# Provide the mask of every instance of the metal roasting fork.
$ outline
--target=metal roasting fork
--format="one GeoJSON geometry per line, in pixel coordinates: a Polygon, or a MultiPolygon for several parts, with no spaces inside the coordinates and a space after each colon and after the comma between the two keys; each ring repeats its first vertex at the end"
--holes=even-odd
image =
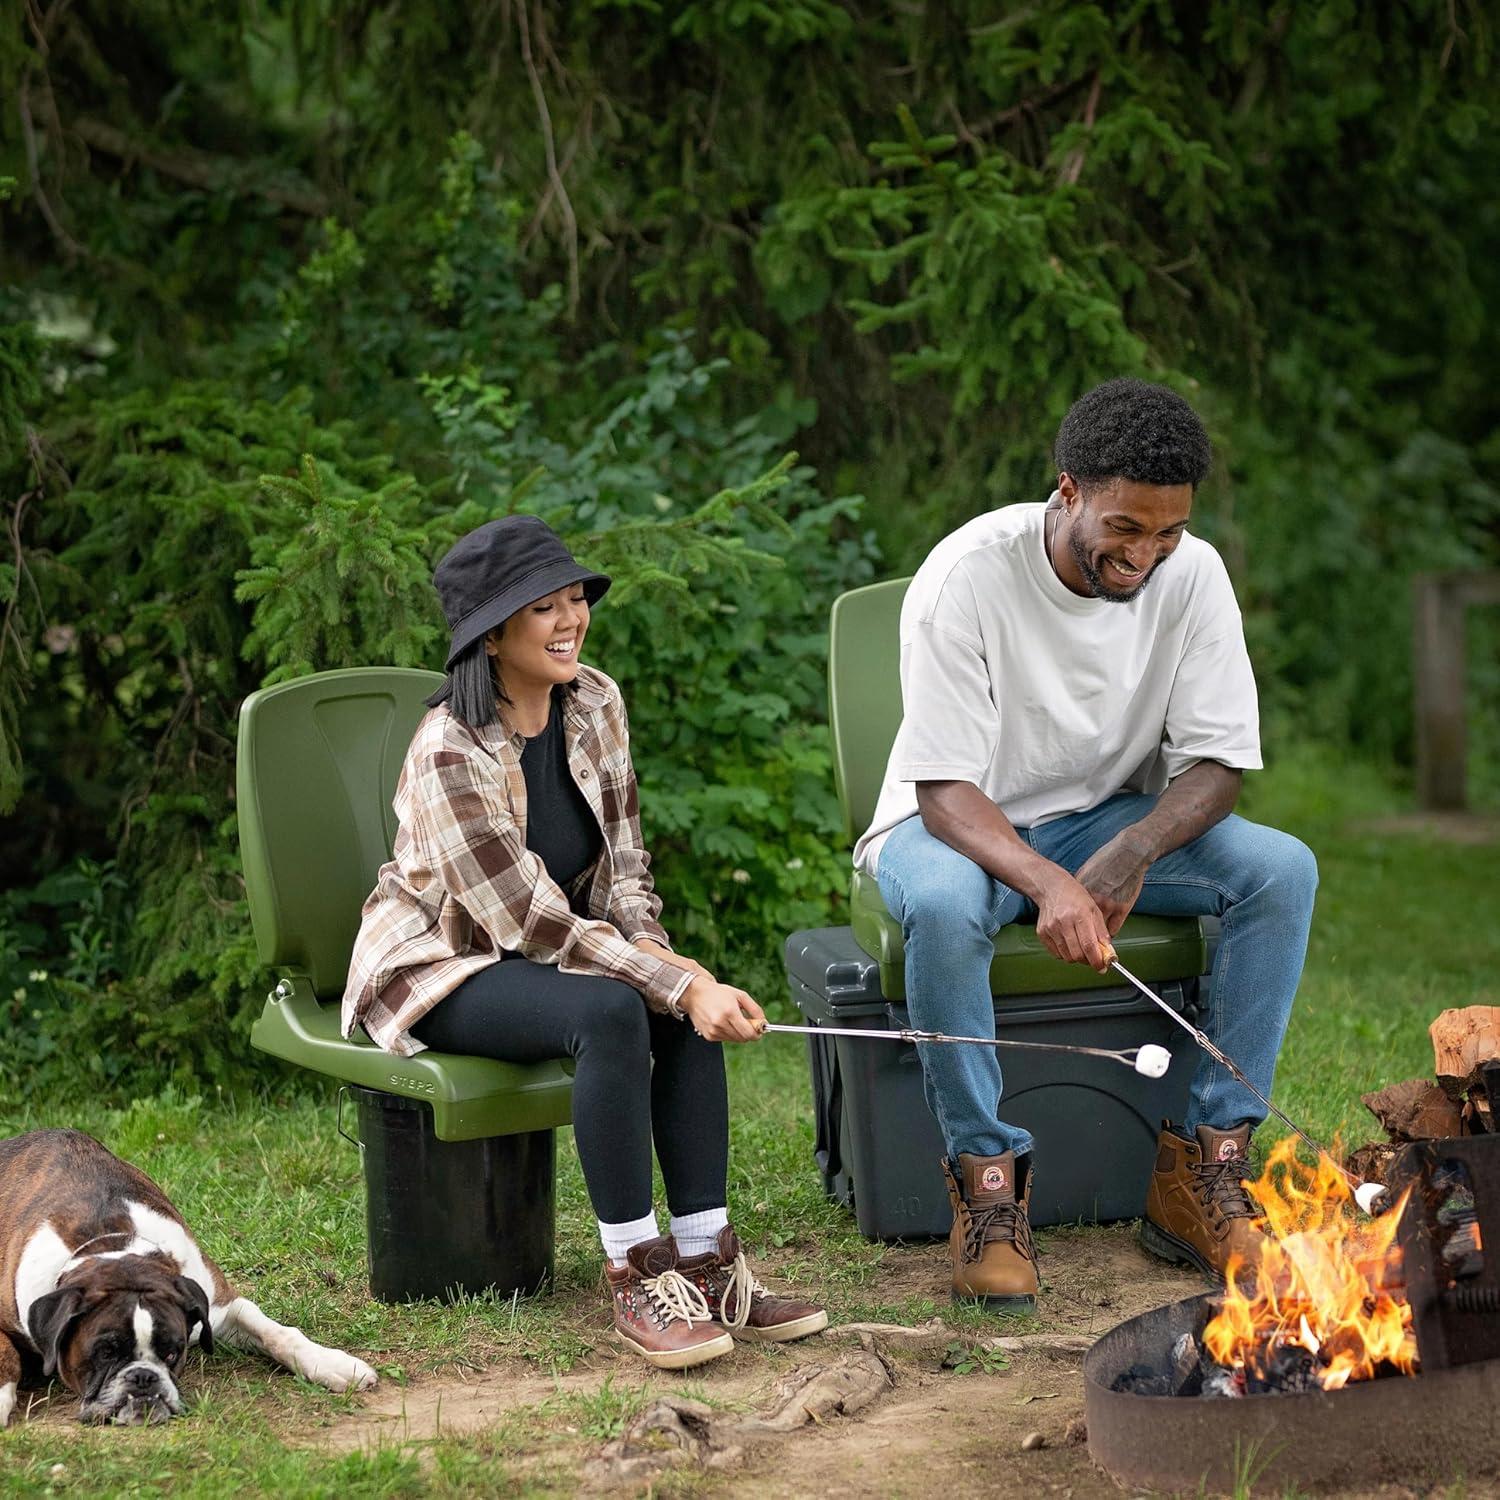
{"type": "Polygon", "coordinates": [[[1000,1038],[958,1036],[909,1028],[886,1030],[780,1024],[767,1022],[762,1027],[763,1032],[816,1035],[829,1039],[860,1038],[889,1041],[983,1045],[989,1047],[1057,1051],[1102,1058],[1120,1063],[1148,1077],[1159,1077],[1164,1075],[1170,1063],[1170,1052],[1155,1044],[1116,1050],[1072,1044],[1039,1042],[1000,1038]]]}
{"type": "MultiPolygon", "coordinates": [[[[1198,1046],[1223,1067],[1283,1124],[1320,1156],[1326,1156],[1355,1189],[1371,1187],[1339,1164],[1326,1149],[1262,1094],[1246,1076],[1239,1066],[1211,1041],[1202,1030],[1194,1026],[1122,964],[1110,949],[1109,965],[1194,1039],[1198,1046]]],[[[1370,1213],[1370,1207],[1360,1198],[1360,1207],[1370,1213]]]]}

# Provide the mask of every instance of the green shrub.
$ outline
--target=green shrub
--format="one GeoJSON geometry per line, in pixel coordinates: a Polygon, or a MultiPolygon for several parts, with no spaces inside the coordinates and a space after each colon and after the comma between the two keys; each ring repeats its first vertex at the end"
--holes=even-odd
{"type": "MultiPolygon", "coordinates": [[[[162,1083],[237,1085],[252,1068],[246,1032],[268,986],[251,942],[238,866],[232,791],[236,709],[250,690],[311,671],[366,663],[440,666],[447,636],[429,580],[433,562],[469,526],[518,507],[546,515],[587,559],[620,579],[599,615],[592,656],[626,686],[647,826],[670,927],[695,955],[764,989],[774,974],[774,935],[828,915],[844,887],[823,710],[826,610],[836,592],[873,577],[873,544],[860,527],[858,498],[825,499],[785,449],[799,414],[779,405],[738,421],[725,418],[718,393],[725,362],[697,363],[686,336],[668,333],[645,362],[547,412],[510,396],[503,369],[421,373],[412,400],[431,411],[425,481],[400,470],[345,423],[319,424],[308,389],[247,403],[222,383],[193,382],[91,402],[46,434],[74,477],[65,504],[48,509],[30,538],[46,620],[66,623],[58,650],[31,643],[32,699],[22,746],[34,768],[52,743],[68,747],[69,838],[118,853],[7,895],[0,926],[0,1048],[11,1080],[121,1091],[162,1083]]],[[[514,305],[534,340],[546,320],[520,299],[514,305]]]]}

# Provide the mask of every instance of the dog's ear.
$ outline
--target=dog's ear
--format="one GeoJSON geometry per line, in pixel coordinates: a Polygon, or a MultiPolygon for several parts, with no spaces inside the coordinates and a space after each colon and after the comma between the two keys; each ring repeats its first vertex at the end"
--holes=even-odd
{"type": "Polygon", "coordinates": [[[188,1330],[190,1334],[195,1323],[200,1325],[199,1346],[206,1353],[212,1353],[213,1341],[210,1318],[210,1305],[208,1297],[199,1282],[185,1276],[178,1276],[174,1284],[177,1295],[187,1314],[188,1330]]]}
{"type": "Polygon", "coordinates": [[[35,1300],[31,1305],[28,1315],[28,1328],[32,1341],[42,1356],[45,1376],[51,1377],[58,1372],[62,1344],[70,1327],[86,1310],[86,1289],[75,1285],[51,1292],[35,1300]]]}

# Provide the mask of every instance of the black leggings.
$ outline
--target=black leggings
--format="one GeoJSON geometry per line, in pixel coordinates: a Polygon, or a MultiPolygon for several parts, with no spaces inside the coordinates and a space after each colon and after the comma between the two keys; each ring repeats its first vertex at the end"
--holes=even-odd
{"type": "Polygon", "coordinates": [[[653,1134],[671,1211],[680,1216],[726,1205],[728,1133],[727,1091],[721,1044],[700,1039],[690,1024],[651,1012],[637,990],[622,981],[563,972],[518,956],[495,963],[467,979],[410,1029],[414,1037],[436,1050],[524,1063],[570,1055],[575,1061],[572,1114],[578,1153],[596,1217],[609,1224],[633,1221],[651,1213],[653,1134]]]}

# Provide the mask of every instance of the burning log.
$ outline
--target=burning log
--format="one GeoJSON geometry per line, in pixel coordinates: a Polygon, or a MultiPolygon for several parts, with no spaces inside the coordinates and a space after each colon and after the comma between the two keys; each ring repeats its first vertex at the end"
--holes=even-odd
{"type": "Polygon", "coordinates": [[[1412,1311],[1405,1294],[1401,1252],[1394,1242],[1408,1195],[1374,1220],[1355,1216],[1348,1180],[1328,1156],[1311,1167],[1298,1160],[1290,1137],[1275,1146],[1263,1175],[1245,1188],[1260,1210],[1262,1235],[1254,1264],[1230,1263],[1222,1292],[1200,1303],[1201,1315],[1192,1328],[1174,1340],[1167,1361],[1152,1364],[1134,1362],[1114,1376],[1110,1389],[1131,1394],[1223,1398],[1339,1389],[1349,1383],[1415,1373],[1418,1366],[1412,1311]]]}
{"type": "Polygon", "coordinates": [[[1264,1366],[1254,1371],[1247,1369],[1244,1378],[1245,1394],[1298,1394],[1322,1388],[1321,1374],[1324,1368],[1318,1355],[1298,1344],[1286,1344],[1272,1350],[1264,1366]]]}
{"type": "MultiPolygon", "coordinates": [[[[1172,1345],[1167,1368],[1137,1362],[1115,1376],[1109,1387],[1112,1391],[1141,1395],[1220,1399],[1242,1397],[1248,1393],[1245,1371],[1219,1364],[1207,1350],[1203,1342],[1205,1328],[1221,1309],[1221,1300],[1213,1295],[1201,1299],[1193,1327],[1176,1338],[1172,1345]]],[[[1268,1391],[1279,1388],[1267,1385],[1261,1388],[1268,1391]]],[[[1294,1386],[1279,1387],[1291,1392],[1294,1386]]]]}
{"type": "Polygon", "coordinates": [[[1256,1264],[1242,1268],[1231,1263],[1219,1312],[1205,1327],[1202,1343],[1214,1363],[1243,1374],[1246,1393],[1312,1388],[1336,1389],[1351,1381],[1372,1379],[1389,1365],[1405,1375],[1416,1372],[1417,1354],[1411,1308],[1403,1295],[1400,1252],[1394,1244],[1405,1199],[1371,1222],[1357,1222],[1351,1213],[1348,1182],[1327,1157],[1310,1169],[1297,1159],[1290,1139],[1276,1146],[1263,1176],[1245,1187],[1262,1212],[1264,1234],[1256,1264]]]}
{"type": "Polygon", "coordinates": [[[1376,1182],[1389,1185],[1390,1179],[1389,1175],[1401,1149],[1398,1144],[1391,1142],[1373,1142],[1359,1148],[1349,1154],[1344,1163],[1345,1170],[1362,1182],[1376,1182]]]}

